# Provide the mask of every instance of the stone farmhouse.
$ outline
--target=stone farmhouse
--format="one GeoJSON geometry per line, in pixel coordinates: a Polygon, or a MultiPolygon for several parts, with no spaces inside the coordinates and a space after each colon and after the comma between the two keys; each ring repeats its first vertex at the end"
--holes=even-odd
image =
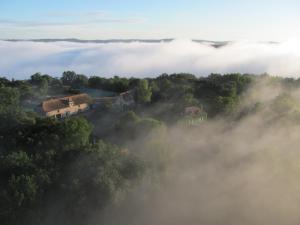
{"type": "Polygon", "coordinates": [[[42,102],[41,107],[38,111],[41,110],[43,115],[47,117],[63,118],[83,112],[92,109],[101,108],[108,105],[115,111],[122,111],[130,109],[131,106],[135,104],[134,97],[134,91],[128,91],[119,94],[119,95],[112,97],[107,97],[93,98],[89,95],[85,93],[76,95],[58,98],[47,100],[42,102]]]}
{"type": "Polygon", "coordinates": [[[89,95],[85,94],[79,94],[77,95],[69,96],[65,97],[52,99],[48,100],[42,102],[42,112],[45,116],[49,117],[62,118],[67,117],[71,115],[77,114],[81,112],[88,110],[93,103],[93,100],[89,95]]]}

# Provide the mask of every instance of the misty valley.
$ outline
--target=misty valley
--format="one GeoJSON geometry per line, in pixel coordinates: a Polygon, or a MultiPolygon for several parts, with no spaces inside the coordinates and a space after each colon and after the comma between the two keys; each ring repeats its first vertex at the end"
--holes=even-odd
{"type": "Polygon", "coordinates": [[[127,77],[132,76],[140,78],[149,77],[154,77],[159,74],[166,73],[180,73],[180,72],[191,73],[200,76],[206,75],[212,73],[219,73],[223,74],[235,72],[257,74],[267,73],[286,77],[295,76],[300,73],[300,67],[298,63],[300,58],[300,41],[294,40],[289,40],[281,42],[261,41],[247,41],[243,40],[231,41],[216,41],[188,39],[140,39],[100,40],[66,39],[14,40],[0,40],[0,52],[5,52],[5,57],[0,58],[0,73],[9,77],[7,78],[22,79],[38,71],[56,76],[61,76],[62,71],[69,70],[74,70],[79,74],[94,75],[96,74],[108,77],[116,75],[127,77]]]}
{"type": "Polygon", "coordinates": [[[0,0],[0,225],[300,225],[300,217],[300,8],[300,0],[150,0],[50,0],[0,0]]]}
{"type": "Polygon", "coordinates": [[[60,78],[40,73],[33,74],[29,79],[20,80],[0,78],[0,223],[4,225],[113,225],[117,224],[140,225],[187,225],[278,224],[299,224],[300,193],[300,79],[276,77],[265,74],[260,75],[235,73],[229,74],[212,74],[206,77],[198,77],[189,73],[163,74],[155,78],[136,78],[87,76],[71,71],[65,71],[60,78]]]}

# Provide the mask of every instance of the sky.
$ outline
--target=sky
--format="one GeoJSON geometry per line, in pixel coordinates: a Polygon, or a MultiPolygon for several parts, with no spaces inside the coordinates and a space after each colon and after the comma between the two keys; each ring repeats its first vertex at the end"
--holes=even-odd
{"type": "Polygon", "coordinates": [[[42,0],[0,0],[0,39],[60,38],[101,39],[128,39],[132,38],[147,39],[172,38],[185,39],[200,39],[221,41],[231,40],[284,41],[294,39],[300,39],[300,0],[294,0],[178,0],[153,0],[149,1],[137,0],[42,0]]]}

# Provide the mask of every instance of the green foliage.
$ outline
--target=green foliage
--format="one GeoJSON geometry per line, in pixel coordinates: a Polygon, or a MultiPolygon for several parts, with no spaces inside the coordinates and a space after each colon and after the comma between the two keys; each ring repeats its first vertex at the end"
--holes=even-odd
{"type": "Polygon", "coordinates": [[[19,92],[16,88],[4,87],[0,87],[0,137],[2,132],[7,132],[7,128],[8,129],[17,125],[18,121],[20,121],[21,117],[20,100],[20,96],[19,92]]]}
{"type": "MultiPolygon", "coordinates": [[[[164,74],[156,78],[143,79],[112,77],[114,78],[88,77],[67,70],[60,79],[38,73],[31,76],[31,80],[19,81],[10,81],[4,78],[0,78],[0,222],[5,225],[30,224],[33,220],[39,225],[51,217],[52,224],[84,224],[89,216],[89,212],[95,209],[102,209],[121,200],[145,173],[156,175],[165,171],[171,156],[171,149],[166,138],[167,130],[165,124],[175,122],[183,117],[184,107],[193,106],[203,106],[208,113],[210,117],[225,113],[229,114],[234,112],[240,100],[240,96],[246,91],[253,79],[250,75],[233,74],[223,75],[213,74],[208,77],[198,78],[190,74],[164,74]],[[43,95],[49,94],[61,95],[64,89],[74,90],[87,86],[93,88],[103,89],[120,93],[131,89],[135,95],[139,107],[133,107],[134,111],[113,113],[104,111],[99,115],[95,112],[94,116],[104,118],[105,122],[91,124],[92,119],[87,116],[88,120],[77,116],[62,120],[57,120],[53,118],[42,118],[33,113],[23,113],[20,107],[20,101],[39,99],[43,95]],[[95,129],[107,131],[97,136],[95,129]],[[110,120],[106,121],[109,116],[110,120]]],[[[280,113],[298,111],[298,106],[290,95],[278,96],[272,104],[273,110],[280,113]]],[[[291,80],[284,80],[285,84],[290,86],[291,80]]]]}
{"type": "Polygon", "coordinates": [[[77,74],[73,71],[65,71],[62,76],[61,80],[63,84],[64,85],[71,86],[71,87],[76,89],[77,88],[86,87],[88,84],[88,79],[85,75],[79,74],[77,74]]]}
{"type": "Polygon", "coordinates": [[[234,97],[228,97],[218,96],[215,100],[215,110],[220,112],[223,113],[230,114],[228,113],[233,113],[237,104],[237,99],[234,97]]]}
{"type": "Polygon", "coordinates": [[[136,99],[138,103],[142,104],[149,103],[151,101],[152,91],[150,86],[149,85],[148,81],[145,79],[143,79],[139,81],[137,86],[136,89],[136,99]]]}
{"type": "Polygon", "coordinates": [[[14,174],[9,178],[8,183],[8,185],[7,192],[10,199],[9,202],[8,208],[17,208],[22,206],[23,205],[27,205],[33,203],[36,197],[37,191],[37,185],[34,176],[23,175],[15,176],[14,174]]]}
{"type": "MultiPolygon", "coordinates": [[[[27,83],[23,83],[23,84],[18,87],[18,88],[20,95],[20,100],[22,101],[33,98],[34,96],[34,91],[32,87],[27,83]]],[[[48,87],[44,87],[44,92],[46,92],[46,88],[48,87]]]]}
{"type": "Polygon", "coordinates": [[[48,93],[49,83],[51,82],[52,78],[50,76],[46,75],[42,75],[39,73],[37,73],[31,76],[31,85],[32,83],[35,87],[38,95],[44,96],[45,95],[48,93]]]}
{"type": "Polygon", "coordinates": [[[128,91],[130,87],[131,80],[125,78],[121,78],[117,76],[115,76],[112,78],[103,78],[94,76],[89,78],[88,83],[89,87],[97,89],[101,89],[109,91],[121,93],[122,92],[128,91]]]}
{"type": "Polygon", "coordinates": [[[67,178],[62,180],[61,187],[62,191],[65,195],[66,202],[70,201],[73,206],[72,208],[66,210],[73,215],[85,215],[92,207],[103,208],[110,202],[118,201],[121,196],[127,191],[130,186],[130,180],[139,178],[143,174],[144,168],[143,163],[133,156],[129,155],[124,155],[117,146],[110,145],[100,141],[94,145],[88,147],[82,151],[72,165],[66,169],[62,176],[67,178]]]}
{"type": "Polygon", "coordinates": [[[72,86],[73,88],[77,88],[86,87],[88,84],[88,78],[86,76],[82,75],[77,75],[77,76],[73,83],[72,82],[72,86]]]}
{"type": "Polygon", "coordinates": [[[115,126],[115,130],[117,133],[121,142],[123,141],[125,142],[129,140],[133,140],[139,138],[137,137],[142,137],[146,136],[154,130],[161,127],[165,127],[164,126],[163,122],[160,121],[152,118],[142,118],[136,115],[133,111],[129,111],[123,115],[115,126]]]}
{"type": "Polygon", "coordinates": [[[141,156],[147,163],[149,172],[151,176],[159,176],[159,173],[164,172],[168,164],[170,157],[170,149],[166,137],[167,131],[166,127],[164,123],[158,120],[152,118],[146,117],[140,117],[131,111],[122,116],[119,121],[115,127],[115,134],[117,135],[121,145],[126,145],[130,141],[134,141],[136,146],[133,151],[139,156],[141,156]]]}
{"type": "Polygon", "coordinates": [[[38,90],[40,95],[45,96],[48,92],[48,81],[45,79],[43,79],[40,84],[38,90]]]}
{"type": "Polygon", "coordinates": [[[72,83],[76,80],[77,76],[77,74],[73,71],[65,71],[65,73],[64,71],[61,79],[63,84],[66,85],[72,85],[72,83]]]}
{"type": "Polygon", "coordinates": [[[19,112],[20,108],[19,107],[19,103],[20,95],[18,90],[14,88],[6,87],[0,87],[0,115],[14,115],[19,112]]]}
{"type": "Polygon", "coordinates": [[[81,118],[71,118],[73,119],[68,119],[64,121],[60,124],[59,131],[60,137],[63,137],[64,141],[62,144],[63,144],[63,148],[67,150],[79,148],[86,145],[89,141],[89,137],[91,133],[92,129],[91,125],[85,119],[81,118]]]}
{"type": "Polygon", "coordinates": [[[275,112],[280,113],[286,113],[291,111],[295,111],[300,109],[300,107],[296,100],[289,94],[287,92],[276,97],[272,103],[272,108],[275,112]]]}
{"type": "Polygon", "coordinates": [[[92,126],[83,118],[75,117],[62,121],[46,118],[37,118],[33,124],[23,124],[16,128],[11,128],[8,132],[4,133],[0,141],[1,150],[0,155],[0,220],[5,224],[17,224],[30,223],[34,217],[38,222],[44,218],[43,203],[53,199],[53,190],[55,193],[55,197],[63,209],[53,216],[56,223],[60,224],[67,218],[68,223],[73,224],[82,223],[90,210],[94,207],[101,208],[116,201],[129,190],[135,180],[141,177],[144,172],[144,165],[142,161],[133,155],[128,153],[124,154],[119,147],[99,141],[93,145],[91,141],[92,126]]]}
{"type": "Polygon", "coordinates": [[[0,77],[0,87],[3,86],[7,86],[11,83],[10,82],[7,78],[3,77],[0,77]]]}
{"type": "Polygon", "coordinates": [[[207,78],[203,78],[197,81],[197,85],[195,89],[195,96],[200,99],[204,102],[209,115],[213,116],[224,113],[232,113],[235,109],[239,102],[239,96],[244,92],[245,92],[251,83],[253,78],[249,75],[233,74],[224,75],[224,76],[217,74],[212,74],[207,78]]]}
{"type": "MultiPolygon", "coordinates": [[[[13,152],[5,157],[3,160],[3,166],[8,169],[16,169],[25,168],[27,169],[31,167],[31,162],[30,158],[26,152],[22,151],[14,152],[13,152]]],[[[17,172],[23,172],[21,171],[14,171],[17,172]]]]}
{"type": "Polygon", "coordinates": [[[154,129],[163,125],[163,123],[162,122],[152,118],[145,118],[140,120],[138,126],[139,124],[139,129],[144,130],[149,130],[147,131],[154,129]]]}

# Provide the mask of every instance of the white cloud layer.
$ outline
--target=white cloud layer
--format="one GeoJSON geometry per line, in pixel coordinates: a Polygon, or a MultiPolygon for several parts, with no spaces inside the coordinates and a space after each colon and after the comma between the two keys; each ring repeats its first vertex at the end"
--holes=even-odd
{"type": "Polygon", "coordinates": [[[192,73],[199,76],[203,76],[213,73],[228,73],[233,72],[261,74],[265,72],[274,75],[296,77],[300,75],[300,41],[289,41],[278,44],[262,43],[244,41],[232,43],[220,48],[216,48],[204,43],[198,43],[187,40],[176,40],[168,43],[142,43],[138,42],[128,43],[108,43],[104,44],[88,43],[54,42],[47,43],[35,42],[14,42],[0,41],[0,75],[10,78],[26,78],[36,72],[45,73],[56,76],[60,76],[64,70],[71,70],[88,75],[110,76],[117,75],[122,76],[153,77],[163,73],[174,73],[185,72],[192,73]]]}

